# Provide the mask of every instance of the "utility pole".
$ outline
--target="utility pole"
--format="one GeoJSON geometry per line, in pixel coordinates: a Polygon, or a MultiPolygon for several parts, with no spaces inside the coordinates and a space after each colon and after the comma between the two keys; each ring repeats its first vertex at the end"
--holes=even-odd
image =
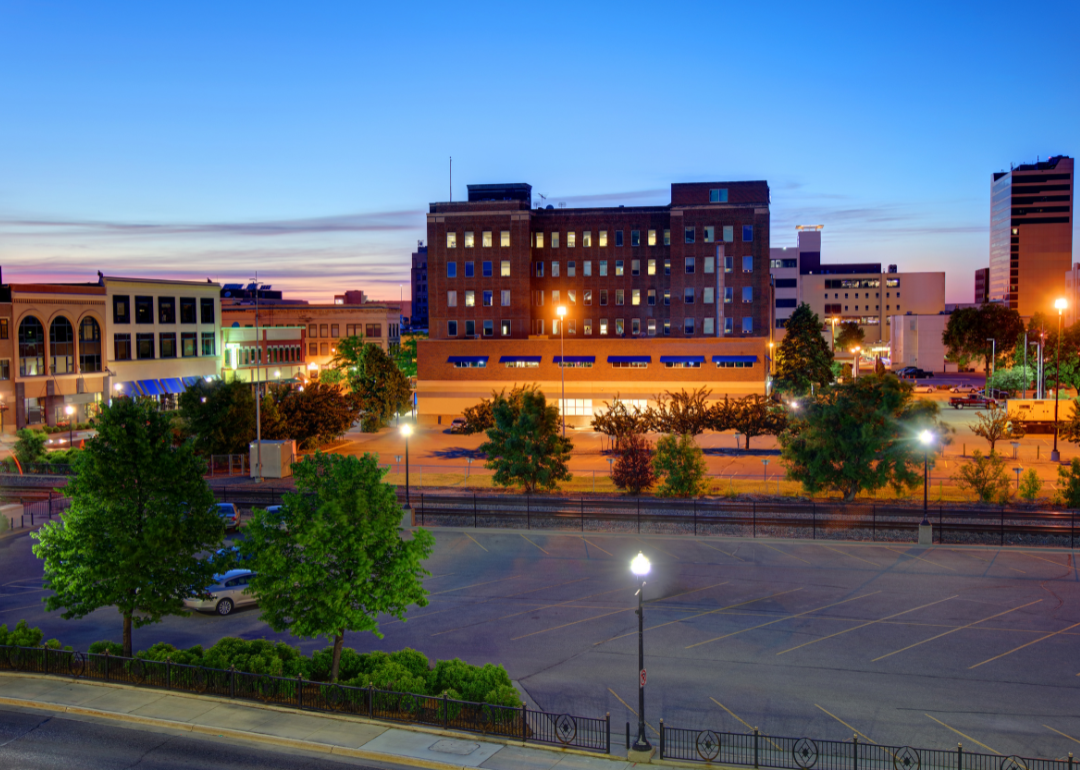
{"type": "Polygon", "coordinates": [[[263,468],[261,452],[261,370],[263,359],[263,346],[261,337],[259,311],[259,283],[256,272],[254,281],[256,316],[255,322],[256,342],[256,420],[257,468],[256,483],[263,483],[263,468]]]}

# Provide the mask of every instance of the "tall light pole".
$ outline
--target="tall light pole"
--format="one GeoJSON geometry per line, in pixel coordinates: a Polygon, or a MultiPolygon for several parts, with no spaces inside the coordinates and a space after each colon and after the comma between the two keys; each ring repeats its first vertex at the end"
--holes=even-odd
{"type": "Polygon", "coordinates": [[[919,436],[920,443],[924,445],[924,505],[923,509],[924,515],[921,525],[925,526],[929,526],[928,515],[928,454],[935,437],[933,433],[928,430],[923,430],[919,436]]]}
{"type": "Polygon", "coordinates": [[[1024,339],[1024,369],[1023,369],[1025,377],[1023,392],[1023,397],[1026,401],[1026,394],[1028,382],[1027,373],[1028,363],[1027,365],[1028,349],[1028,334],[1025,330],[1024,339]]]}
{"type": "Polygon", "coordinates": [[[566,434],[565,405],[565,350],[564,346],[565,318],[567,311],[566,306],[559,306],[556,313],[559,317],[560,341],[560,370],[562,390],[560,411],[562,422],[562,434],[564,439],[566,434]]]}
{"type": "Polygon", "coordinates": [[[859,361],[859,355],[861,350],[861,346],[855,346],[852,350],[854,359],[853,364],[854,364],[853,373],[853,379],[858,379],[859,361]]]}
{"type": "Polygon", "coordinates": [[[261,452],[261,367],[263,359],[263,348],[259,326],[260,322],[259,315],[259,282],[256,276],[252,284],[254,286],[256,315],[255,321],[256,349],[256,419],[257,468],[256,483],[263,483],[263,466],[261,452]]]}
{"type": "MultiPolygon", "coordinates": [[[[996,338],[988,338],[986,339],[992,343],[991,370],[988,382],[992,384],[987,387],[992,387],[993,380],[996,364],[996,338]]],[[[985,394],[988,398],[990,395],[987,388],[984,388],[985,394]]]]}
{"type": "Polygon", "coordinates": [[[638,712],[639,722],[637,739],[633,746],[634,751],[651,751],[652,747],[648,740],[645,732],[644,703],[646,676],[643,658],[643,593],[645,585],[644,577],[650,572],[650,560],[640,552],[631,562],[631,570],[634,575],[642,579],[641,585],[637,592],[639,603],[637,611],[639,623],[639,705],[638,712]]]}
{"type": "Polygon", "coordinates": [[[835,316],[830,319],[832,327],[832,335],[831,339],[832,347],[832,351],[835,355],[835,349],[836,325],[839,319],[835,316]]]}
{"type": "Polygon", "coordinates": [[[1059,429],[1058,420],[1058,412],[1060,397],[1059,391],[1060,385],[1060,353],[1062,329],[1062,320],[1063,312],[1067,306],[1067,302],[1063,297],[1055,300],[1054,306],[1058,311],[1058,330],[1056,350],[1055,370],[1055,374],[1054,445],[1051,454],[1051,462],[1060,462],[1060,454],[1057,447],[1059,429]]]}
{"type": "Polygon", "coordinates": [[[65,408],[65,412],[68,418],[69,426],[69,447],[73,446],[73,427],[75,407],[71,405],[67,405],[65,408]]]}
{"type": "Polygon", "coordinates": [[[768,371],[765,384],[765,390],[764,395],[768,397],[771,383],[771,379],[774,369],[774,342],[770,341],[768,344],[769,352],[769,360],[768,371]]]}
{"type": "Polygon", "coordinates": [[[405,469],[406,491],[406,500],[403,509],[407,511],[411,510],[410,500],[409,479],[408,439],[412,432],[412,427],[410,423],[406,423],[401,426],[400,432],[405,441],[405,469]]]}

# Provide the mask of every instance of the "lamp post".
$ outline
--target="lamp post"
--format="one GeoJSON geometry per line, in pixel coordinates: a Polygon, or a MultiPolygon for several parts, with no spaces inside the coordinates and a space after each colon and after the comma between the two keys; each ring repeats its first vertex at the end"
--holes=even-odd
{"type": "Polygon", "coordinates": [[[67,405],[65,408],[65,412],[68,418],[69,426],[69,447],[73,445],[73,416],[75,412],[75,407],[71,405],[67,405]]]}
{"type": "Polygon", "coordinates": [[[256,276],[252,284],[255,294],[256,374],[255,398],[256,402],[256,419],[257,469],[256,483],[263,483],[263,467],[261,451],[261,371],[263,359],[263,347],[260,330],[259,306],[260,284],[256,276]]]}
{"type": "Polygon", "coordinates": [[[773,353],[774,349],[774,342],[770,341],[768,344],[769,352],[768,376],[766,378],[764,395],[768,397],[771,383],[771,379],[774,369],[774,357],[773,353]]]}
{"type": "Polygon", "coordinates": [[[836,329],[836,325],[839,319],[834,316],[830,320],[832,327],[832,334],[831,339],[832,347],[832,351],[835,355],[835,345],[836,329]]]}
{"type": "Polygon", "coordinates": [[[996,338],[988,338],[986,339],[992,343],[991,368],[990,375],[987,388],[983,389],[988,398],[990,395],[989,390],[992,386],[996,364],[996,338]]]}
{"type": "Polygon", "coordinates": [[[646,676],[643,658],[643,592],[645,585],[644,577],[650,572],[650,560],[640,552],[630,563],[632,573],[642,580],[641,585],[637,592],[639,602],[637,612],[639,623],[639,643],[638,647],[639,657],[639,704],[638,712],[639,722],[637,739],[633,746],[634,751],[648,752],[652,749],[645,732],[644,703],[646,676]]]}
{"type": "Polygon", "coordinates": [[[410,423],[406,423],[401,426],[400,431],[405,441],[405,469],[406,491],[406,500],[403,509],[407,511],[411,510],[410,499],[409,476],[409,466],[408,443],[409,437],[412,433],[412,427],[410,423]]]}
{"type": "Polygon", "coordinates": [[[566,306],[559,306],[556,313],[559,317],[560,343],[560,364],[561,386],[562,390],[561,397],[560,413],[562,421],[562,434],[564,439],[566,434],[565,407],[565,351],[564,346],[565,318],[567,311],[566,306]]]}
{"type": "Polygon", "coordinates": [[[928,515],[928,459],[929,449],[935,438],[934,434],[928,430],[924,430],[919,434],[919,439],[924,447],[924,503],[923,510],[924,514],[921,526],[929,526],[928,515]]]}
{"type": "Polygon", "coordinates": [[[1064,309],[1068,306],[1064,298],[1055,299],[1054,307],[1058,310],[1058,330],[1056,350],[1055,371],[1055,404],[1054,415],[1055,419],[1054,434],[1054,445],[1051,454],[1051,462],[1060,462],[1060,454],[1057,447],[1059,429],[1058,420],[1058,412],[1060,397],[1059,391],[1060,385],[1060,354],[1062,327],[1062,318],[1064,309]]]}
{"type": "Polygon", "coordinates": [[[856,346],[852,348],[854,360],[853,361],[854,366],[853,371],[853,379],[858,379],[859,361],[859,355],[861,350],[861,346],[856,346]]]}

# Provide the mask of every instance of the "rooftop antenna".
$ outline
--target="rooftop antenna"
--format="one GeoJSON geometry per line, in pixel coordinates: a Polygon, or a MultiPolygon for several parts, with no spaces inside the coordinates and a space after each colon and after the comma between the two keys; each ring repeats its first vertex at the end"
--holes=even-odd
{"type": "Polygon", "coordinates": [[[450,197],[449,199],[452,203],[452,156],[450,156],[449,163],[449,184],[450,190],[449,188],[450,197]]]}
{"type": "Polygon", "coordinates": [[[543,201],[540,205],[539,208],[544,208],[544,204],[546,203],[547,199],[547,197],[543,194],[538,193],[539,198],[543,201]]]}

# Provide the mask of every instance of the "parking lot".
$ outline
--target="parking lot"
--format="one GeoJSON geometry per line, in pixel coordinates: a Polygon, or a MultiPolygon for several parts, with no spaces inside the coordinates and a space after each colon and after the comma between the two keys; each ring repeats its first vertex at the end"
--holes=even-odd
{"type": "MultiPolygon", "coordinates": [[[[741,733],[757,727],[768,734],[897,744],[1029,756],[1063,757],[1080,743],[1080,584],[1073,552],[970,548],[725,539],[674,539],[626,536],[435,530],[437,548],[429,563],[430,606],[411,610],[407,622],[383,622],[384,639],[353,633],[345,642],[359,650],[413,647],[433,658],[460,657],[474,663],[499,662],[542,709],[588,715],[611,713],[613,732],[622,733],[625,721],[636,721],[637,654],[636,585],[627,564],[640,549],[654,564],[645,588],[646,722],[741,733]]],[[[0,543],[0,623],[23,618],[80,649],[98,638],[120,639],[120,619],[115,610],[101,610],[81,621],[66,621],[41,609],[40,570],[25,536],[0,543]]],[[[174,618],[134,632],[137,648],[162,639],[178,645],[211,644],[222,635],[278,638],[258,619],[258,609],[244,609],[224,618],[210,615],[174,618]]],[[[302,640],[305,652],[326,645],[325,640],[302,640]]]]}

